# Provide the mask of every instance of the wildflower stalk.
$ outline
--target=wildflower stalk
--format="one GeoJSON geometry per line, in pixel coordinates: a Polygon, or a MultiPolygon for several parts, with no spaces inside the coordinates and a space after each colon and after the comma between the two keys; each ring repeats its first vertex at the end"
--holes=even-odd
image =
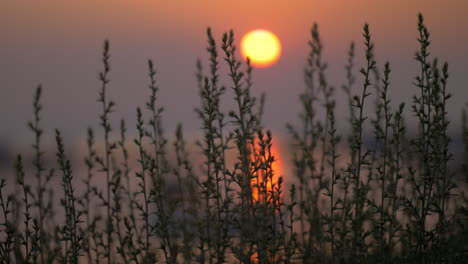
{"type": "Polygon", "coordinates": [[[296,188],[294,184],[292,184],[289,191],[290,195],[290,203],[286,206],[287,215],[284,215],[282,210],[278,210],[279,214],[280,225],[282,232],[282,240],[284,251],[284,262],[288,264],[292,262],[292,258],[295,253],[297,245],[297,234],[294,230],[295,215],[294,212],[295,206],[297,205],[296,198],[296,188]],[[285,219],[288,214],[289,215],[288,224],[285,219]]]}
{"type": "Polygon", "coordinates": [[[93,171],[95,167],[94,161],[96,157],[96,152],[94,148],[95,141],[93,129],[88,128],[87,133],[87,155],[84,159],[84,162],[87,169],[87,177],[83,181],[85,187],[85,191],[81,200],[83,205],[83,213],[85,216],[86,227],[84,231],[84,245],[86,252],[88,263],[92,263],[92,249],[91,242],[92,244],[91,236],[94,232],[93,227],[93,222],[96,221],[92,219],[91,211],[92,197],[92,180],[94,176],[93,171]]]}
{"type": "MultiPolygon", "coordinates": [[[[318,76],[318,86],[319,90],[323,95],[323,103],[325,110],[325,117],[323,130],[324,132],[321,137],[322,153],[327,154],[326,148],[327,144],[328,129],[329,123],[329,119],[331,111],[333,111],[335,104],[334,100],[332,98],[334,90],[328,83],[326,78],[325,71],[328,67],[327,63],[323,62],[322,58],[323,54],[323,46],[318,29],[318,26],[315,22],[311,31],[312,40],[308,42],[311,49],[312,57],[311,55],[312,62],[311,66],[315,68],[318,76]]],[[[321,158],[319,175],[320,179],[319,186],[323,185],[322,184],[322,180],[325,168],[327,155],[322,155],[321,158]]]]}
{"type": "MultiPolygon", "coordinates": [[[[357,134],[355,130],[354,121],[356,118],[352,91],[355,83],[354,68],[355,50],[355,46],[354,42],[351,42],[348,52],[348,56],[347,63],[345,67],[346,73],[346,84],[342,86],[342,88],[346,94],[348,102],[349,112],[349,121],[352,131],[348,137],[348,144],[351,145],[350,159],[350,163],[353,164],[356,158],[356,152],[353,146],[354,138],[353,136],[357,134]]],[[[352,179],[349,177],[341,177],[343,189],[342,207],[340,219],[341,219],[341,224],[339,227],[339,239],[340,243],[336,246],[340,253],[338,256],[340,261],[344,261],[344,257],[343,253],[348,247],[347,235],[350,231],[349,230],[348,224],[352,219],[352,205],[349,201],[349,193],[351,192],[350,187],[352,183],[352,179]]]]}
{"type": "Polygon", "coordinates": [[[445,234],[444,230],[447,224],[447,206],[449,199],[453,196],[451,192],[455,187],[451,179],[448,163],[453,157],[449,150],[449,146],[451,139],[448,135],[448,128],[449,122],[447,118],[447,114],[446,107],[447,101],[451,98],[451,94],[447,92],[447,86],[449,74],[448,71],[448,64],[444,63],[442,70],[442,75],[440,79],[441,90],[440,91],[440,101],[438,107],[437,107],[439,119],[439,129],[441,144],[441,167],[441,180],[439,194],[440,199],[439,204],[439,228],[441,228],[441,234],[445,234]]]}
{"type": "Polygon", "coordinates": [[[192,254],[193,256],[192,247],[194,246],[195,232],[190,228],[193,228],[193,222],[190,218],[191,211],[191,206],[196,207],[196,195],[193,180],[194,176],[186,148],[186,143],[184,139],[182,125],[178,124],[176,131],[176,139],[174,143],[174,148],[176,156],[177,166],[173,169],[177,179],[178,190],[181,196],[179,200],[181,206],[182,216],[180,222],[179,222],[182,235],[182,252],[184,263],[192,263],[192,254]]]}
{"type": "Polygon", "coordinates": [[[144,148],[144,144],[143,139],[145,134],[144,127],[144,121],[142,117],[141,109],[137,107],[137,125],[138,137],[134,141],[138,148],[139,156],[138,162],[141,168],[139,172],[136,172],[136,177],[141,181],[138,183],[139,191],[136,193],[143,195],[143,205],[135,201],[135,205],[140,212],[140,216],[141,216],[144,222],[144,226],[143,231],[145,235],[145,240],[141,243],[144,246],[140,249],[142,253],[143,252],[147,252],[149,248],[151,230],[149,222],[149,202],[150,204],[148,189],[147,176],[147,172],[149,168],[149,164],[148,155],[144,148]]]}
{"type": "Polygon", "coordinates": [[[210,55],[210,79],[212,98],[206,98],[208,107],[212,108],[212,112],[207,110],[210,119],[213,118],[212,122],[207,123],[207,132],[212,135],[206,139],[212,138],[211,143],[214,156],[213,162],[214,170],[214,179],[216,188],[216,192],[214,193],[216,201],[216,209],[217,213],[216,218],[216,258],[218,263],[221,263],[225,261],[225,253],[227,241],[227,222],[229,218],[229,185],[225,171],[225,150],[227,147],[224,136],[223,129],[225,125],[224,122],[224,115],[220,109],[220,98],[225,91],[225,87],[219,87],[218,81],[219,77],[218,71],[219,65],[216,41],[215,41],[210,28],[207,29],[208,45],[207,50],[210,55]],[[224,181],[224,188],[225,196],[223,201],[223,199],[221,191],[221,181],[224,181]],[[224,219],[222,219],[222,213],[225,212],[224,219]]]}
{"type": "Polygon", "coordinates": [[[151,197],[156,205],[156,214],[160,223],[156,226],[156,231],[159,235],[161,239],[161,248],[163,251],[166,261],[174,263],[177,257],[176,246],[172,239],[170,232],[171,219],[170,218],[171,213],[170,208],[166,208],[166,204],[163,198],[167,195],[165,191],[165,181],[164,176],[168,171],[168,163],[165,154],[165,145],[167,141],[163,136],[163,133],[161,121],[161,113],[163,112],[163,108],[157,106],[157,93],[159,89],[156,83],[156,72],[152,60],[148,60],[148,64],[150,81],[149,88],[151,93],[150,100],[145,104],[150,113],[151,117],[149,123],[151,131],[147,133],[153,146],[154,154],[153,152],[154,158],[151,158],[149,174],[152,181],[151,197]]]}
{"type": "Polygon", "coordinates": [[[15,228],[11,218],[12,213],[14,213],[13,204],[15,199],[13,195],[6,195],[5,191],[7,184],[6,179],[0,178],[0,206],[3,220],[0,224],[1,228],[1,233],[3,233],[2,239],[0,245],[0,256],[3,261],[7,264],[11,264],[11,255],[13,252],[13,246],[16,234],[15,228]]]}
{"type": "Polygon", "coordinates": [[[392,116],[389,105],[390,101],[388,98],[388,90],[390,83],[389,79],[390,69],[389,63],[387,62],[384,67],[384,77],[382,81],[382,89],[380,92],[379,97],[380,101],[378,101],[379,107],[383,113],[383,124],[380,123],[379,117],[374,123],[377,140],[383,141],[382,156],[382,160],[380,165],[377,169],[378,175],[380,182],[380,205],[376,212],[379,212],[378,234],[380,255],[384,258],[384,250],[388,243],[385,240],[385,225],[388,218],[387,212],[388,204],[387,207],[385,201],[388,196],[388,190],[387,192],[389,182],[388,175],[388,168],[389,163],[388,159],[390,139],[389,135],[389,131],[392,125],[391,122],[392,116]]]}
{"type": "Polygon", "coordinates": [[[417,171],[412,167],[410,171],[409,179],[415,192],[416,201],[407,200],[407,208],[415,222],[416,243],[415,247],[417,256],[421,256],[426,249],[429,242],[426,235],[426,225],[427,217],[432,209],[433,191],[436,169],[433,162],[436,157],[436,152],[434,148],[432,136],[434,131],[434,105],[432,101],[436,95],[433,85],[434,76],[429,58],[428,48],[430,44],[429,37],[430,35],[424,23],[423,15],[418,14],[418,25],[420,49],[416,54],[416,60],[420,63],[421,69],[420,75],[416,77],[416,81],[415,85],[420,89],[420,97],[415,96],[414,99],[413,109],[418,119],[420,127],[419,131],[418,138],[412,142],[415,147],[419,157],[418,163],[421,179],[418,178],[417,171]]]}
{"type": "Polygon", "coordinates": [[[98,100],[102,105],[102,113],[100,116],[101,125],[104,131],[104,158],[97,157],[97,161],[101,166],[102,171],[105,173],[106,187],[106,196],[105,200],[106,212],[106,229],[107,239],[105,247],[105,255],[106,255],[108,264],[112,264],[112,254],[113,240],[112,236],[113,232],[112,209],[111,202],[111,174],[110,161],[113,149],[115,149],[115,144],[110,141],[110,133],[112,130],[109,118],[109,116],[114,110],[115,103],[107,97],[107,90],[109,81],[108,75],[110,71],[110,65],[109,60],[110,58],[109,41],[105,40],[102,55],[102,60],[104,68],[102,72],[99,73],[99,79],[101,82],[101,87],[98,100]]]}
{"type": "Polygon", "coordinates": [[[46,234],[44,228],[44,221],[47,215],[47,210],[44,199],[44,195],[46,191],[46,187],[51,177],[44,178],[43,173],[45,169],[43,163],[43,158],[44,152],[42,151],[41,142],[43,131],[40,126],[42,106],[41,102],[42,92],[42,86],[38,85],[34,94],[33,105],[34,116],[33,121],[28,122],[28,126],[34,134],[34,142],[33,147],[35,154],[33,162],[33,165],[35,169],[35,177],[37,182],[35,198],[38,200],[35,203],[38,211],[39,247],[43,250],[39,250],[40,259],[41,263],[45,263],[45,253],[47,253],[48,246],[45,245],[46,241],[46,234]]]}
{"type": "Polygon", "coordinates": [[[123,194],[128,202],[128,210],[130,210],[126,213],[130,216],[134,214],[134,203],[133,198],[131,192],[130,181],[130,177],[129,158],[128,151],[126,145],[126,125],[123,118],[120,123],[120,139],[118,144],[122,152],[123,161],[122,164],[122,169],[119,169],[115,178],[114,183],[114,187],[116,190],[116,194],[114,199],[116,206],[114,214],[116,219],[116,231],[119,242],[119,247],[118,245],[117,250],[124,262],[125,263],[129,262],[128,255],[127,257],[128,244],[132,242],[128,236],[124,232],[122,225],[122,223],[125,224],[124,219],[128,216],[121,216],[122,212],[122,206],[124,199],[123,194]],[[121,182],[122,176],[126,182],[126,186],[123,186],[121,182]]]}
{"type": "Polygon", "coordinates": [[[352,164],[351,173],[355,181],[355,186],[354,197],[355,201],[353,231],[354,231],[353,248],[358,257],[362,255],[365,246],[362,227],[363,221],[363,211],[366,198],[366,187],[362,181],[362,176],[361,174],[362,166],[368,164],[367,158],[370,153],[363,150],[363,126],[367,117],[364,116],[364,110],[365,100],[370,94],[367,90],[370,85],[370,74],[375,66],[375,61],[372,59],[373,55],[372,55],[374,46],[371,41],[371,36],[369,30],[369,25],[365,24],[363,28],[365,41],[365,56],[367,65],[363,68],[361,68],[360,72],[364,77],[362,93],[360,97],[354,96],[353,98],[354,102],[353,106],[359,111],[358,117],[354,120],[353,124],[355,128],[353,130],[358,134],[354,135],[353,143],[357,156],[357,160],[352,164]]]}
{"type": "Polygon", "coordinates": [[[402,198],[398,194],[398,190],[399,184],[402,178],[402,167],[401,161],[403,158],[403,139],[406,128],[403,121],[403,114],[405,103],[400,103],[398,110],[393,114],[392,131],[393,134],[390,142],[391,152],[390,158],[392,163],[393,171],[393,177],[391,178],[389,194],[390,199],[389,204],[390,209],[388,233],[388,247],[391,252],[393,250],[396,243],[394,238],[398,238],[397,233],[401,230],[401,226],[397,218],[397,212],[400,208],[402,198]]]}
{"type": "Polygon", "coordinates": [[[230,116],[234,118],[234,122],[240,127],[236,135],[236,141],[240,153],[242,177],[241,182],[241,187],[243,194],[243,204],[251,204],[250,178],[248,179],[250,159],[249,158],[250,154],[249,145],[252,141],[252,132],[249,126],[248,114],[251,109],[253,102],[248,89],[242,87],[242,81],[245,74],[240,69],[241,64],[235,56],[236,48],[234,44],[234,34],[232,30],[228,33],[224,33],[222,41],[222,48],[225,54],[225,59],[229,67],[229,74],[233,82],[233,88],[235,95],[235,101],[239,112],[230,111],[230,116]]]}
{"type": "Polygon", "coordinates": [[[58,150],[57,153],[57,161],[59,164],[60,169],[63,175],[62,180],[62,185],[64,192],[64,197],[61,202],[65,210],[65,224],[62,228],[63,236],[63,240],[70,245],[65,247],[65,259],[67,263],[78,264],[82,249],[83,236],[79,232],[79,224],[82,222],[81,219],[82,212],[77,209],[77,202],[79,198],[75,194],[75,188],[72,182],[73,178],[70,160],[66,157],[61,135],[57,129],[56,132],[56,141],[58,150]]]}
{"type": "MultiPolygon", "coordinates": [[[[355,115],[355,110],[353,98],[352,89],[355,83],[355,77],[353,72],[354,68],[355,50],[355,46],[354,42],[351,42],[348,52],[348,58],[347,63],[345,67],[346,73],[346,84],[342,86],[342,88],[346,95],[347,97],[350,117],[349,115],[349,120],[352,129],[354,128],[353,123],[356,118],[355,115]]],[[[355,160],[355,153],[351,152],[351,160],[355,160]]],[[[352,137],[351,136],[347,139],[351,144],[352,140],[352,137]]],[[[351,133],[351,135],[353,134],[355,133],[351,133]]]]}
{"type": "Polygon", "coordinates": [[[329,114],[329,118],[330,126],[327,132],[329,136],[329,148],[328,152],[329,157],[328,164],[331,168],[330,186],[327,189],[325,195],[329,197],[330,201],[329,206],[328,219],[328,231],[330,240],[330,244],[332,263],[335,263],[336,242],[335,225],[335,218],[336,212],[339,208],[343,206],[340,201],[341,200],[336,200],[336,196],[335,191],[337,185],[340,178],[337,167],[337,160],[340,156],[337,152],[337,145],[340,140],[340,136],[336,135],[335,116],[333,109],[329,114]]]}
{"type": "Polygon", "coordinates": [[[23,199],[22,199],[24,206],[24,223],[25,227],[24,232],[24,237],[22,234],[20,238],[21,240],[21,244],[24,246],[25,254],[23,261],[27,263],[31,262],[33,256],[36,250],[33,246],[31,239],[32,232],[30,224],[32,218],[30,208],[31,210],[32,205],[30,202],[31,193],[31,189],[29,185],[25,183],[25,176],[22,159],[21,155],[18,155],[16,162],[16,175],[17,183],[21,186],[23,193],[23,199]]]}
{"type": "MultiPolygon", "coordinates": [[[[118,243],[115,244],[115,248],[117,252],[126,263],[127,261],[125,250],[126,244],[122,227],[122,208],[123,194],[124,188],[122,184],[122,171],[115,157],[112,157],[111,163],[112,169],[111,185],[112,207],[111,214],[114,221],[114,228],[118,243]]],[[[118,142],[120,145],[121,141],[118,142]]]]}
{"type": "MultiPolygon", "coordinates": [[[[255,103],[255,99],[250,96],[249,86],[251,86],[250,81],[245,85],[242,84],[245,74],[240,69],[241,64],[237,59],[235,55],[236,47],[234,44],[234,34],[232,30],[228,33],[224,33],[221,46],[225,54],[225,60],[229,67],[229,75],[233,83],[234,98],[238,110],[229,112],[229,116],[233,119],[233,123],[236,125],[234,138],[239,152],[239,165],[240,173],[234,176],[234,181],[240,186],[241,192],[240,196],[241,200],[240,211],[241,209],[240,223],[239,227],[241,232],[240,239],[240,249],[243,255],[246,244],[246,239],[249,235],[247,230],[251,227],[248,221],[252,214],[253,202],[251,186],[251,177],[250,164],[251,146],[253,145],[254,131],[256,125],[258,125],[258,120],[256,116],[253,112],[253,107],[255,103]]],[[[248,59],[247,64],[248,72],[251,66],[248,59]]],[[[244,256],[247,261],[248,257],[244,256]]]]}
{"type": "MultiPolygon", "coordinates": [[[[297,172],[296,173],[299,180],[299,214],[301,242],[302,244],[301,249],[303,252],[303,261],[307,261],[313,253],[314,239],[320,240],[322,237],[320,228],[317,223],[321,221],[317,205],[320,189],[323,187],[321,173],[321,164],[319,170],[316,169],[318,162],[323,161],[315,159],[314,154],[318,148],[320,141],[323,143],[323,126],[316,116],[316,110],[315,105],[319,98],[319,93],[327,91],[327,89],[322,66],[317,66],[318,62],[321,51],[321,46],[316,23],[311,30],[312,39],[309,43],[310,48],[306,66],[304,70],[304,78],[306,86],[306,90],[300,97],[303,111],[300,115],[302,126],[301,131],[296,131],[289,123],[287,127],[293,137],[295,145],[299,147],[299,151],[295,155],[294,161],[297,172]],[[318,88],[315,82],[317,73],[319,82],[318,88]]],[[[314,245],[320,245],[319,242],[314,245]]]]}

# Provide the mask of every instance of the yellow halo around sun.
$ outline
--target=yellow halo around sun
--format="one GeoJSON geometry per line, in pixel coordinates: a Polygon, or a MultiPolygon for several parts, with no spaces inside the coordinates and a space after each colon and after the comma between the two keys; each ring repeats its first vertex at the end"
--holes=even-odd
{"type": "Polygon", "coordinates": [[[267,30],[258,29],[249,32],[242,37],[241,44],[241,52],[243,59],[250,58],[251,65],[257,67],[266,67],[271,65],[277,61],[280,56],[281,52],[281,44],[278,37],[273,33],[267,30]]]}

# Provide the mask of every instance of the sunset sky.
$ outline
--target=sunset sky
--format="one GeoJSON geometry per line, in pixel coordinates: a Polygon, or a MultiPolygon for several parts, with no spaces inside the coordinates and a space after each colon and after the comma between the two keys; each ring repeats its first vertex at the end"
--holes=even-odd
{"type": "MultiPolygon", "coordinates": [[[[212,0],[208,1],[106,0],[84,0],[74,1],[52,0],[15,0],[0,2],[0,140],[29,145],[23,139],[30,134],[25,124],[32,116],[32,96],[37,83],[44,86],[44,125],[49,133],[54,128],[60,128],[70,137],[84,138],[87,126],[97,127],[100,107],[96,101],[99,88],[97,74],[102,68],[100,56],[104,39],[109,39],[111,46],[111,66],[109,95],[117,104],[117,110],[112,117],[115,121],[125,118],[133,132],[136,109],[147,101],[147,58],[153,59],[157,67],[160,90],[159,102],[166,110],[163,117],[166,130],[172,134],[177,123],[182,122],[189,133],[202,126],[193,110],[199,103],[195,74],[195,59],[200,58],[207,69],[206,28],[210,25],[217,39],[221,39],[222,33],[230,29],[235,31],[237,42],[247,31],[259,28],[267,29],[277,34],[282,44],[282,54],[278,62],[270,67],[254,70],[253,94],[267,93],[264,125],[280,134],[286,134],[285,123],[296,120],[299,109],[298,95],[304,90],[302,71],[308,51],[307,43],[311,26],[317,21],[325,47],[325,59],[329,64],[327,75],[330,84],[336,87],[338,104],[344,100],[341,90],[345,75],[344,70],[347,50],[351,41],[357,42],[357,67],[362,66],[362,27],[365,22],[369,23],[376,49],[377,62],[380,68],[388,59],[392,69],[390,94],[394,102],[404,101],[411,102],[411,96],[418,90],[411,84],[418,71],[413,56],[418,47],[416,22],[418,12],[422,12],[432,36],[431,53],[450,65],[449,91],[455,95],[448,106],[455,133],[458,127],[462,107],[468,99],[468,1],[395,0],[391,1],[359,0],[350,1],[338,0],[253,1],[249,0],[227,1],[212,0]]],[[[338,105],[338,119],[347,117],[344,105],[338,105]]],[[[360,91],[362,80],[356,69],[357,83],[355,92],[360,91]]],[[[228,109],[231,102],[230,91],[224,99],[228,109]]],[[[227,87],[231,83],[223,78],[223,82],[227,87]]]]}

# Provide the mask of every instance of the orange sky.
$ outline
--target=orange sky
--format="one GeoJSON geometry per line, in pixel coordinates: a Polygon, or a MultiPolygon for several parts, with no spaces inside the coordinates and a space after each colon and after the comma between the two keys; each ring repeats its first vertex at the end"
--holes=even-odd
{"type": "MultiPolygon", "coordinates": [[[[96,101],[98,85],[96,74],[101,68],[99,57],[102,41],[108,37],[111,42],[111,95],[119,106],[116,118],[134,119],[135,108],[146,100],[146,59],[153,58],[159,71],[162,103],[167,109],[165,113],[166,123],[170,130],[180,121],[190,129],[200,127],[192,110],[198,103],[194,72],[195,59],[200,58],[207,62],[205,28],[210,25],[219,40],[223,31],[234,29],[238,39],[250,29],[265,28],[275,32],[281,40],[283,51],[280,60],[272,67],[254,71],[254,95],[264,91],[268,94],[265,117],[265,122],[275,129],[284,131],[284,123],[296,119],[299,108],[297,96],[303,89],[302,69],[308,51],[307,42],[312,22],[318,22],[325,46],[325,58],[329,63],[328,77],[332,85],[340,87],[344,79],[343,67],[346,62],[346,52],[351,39],[357,42],[357,67],[362,59],[361,28],[365,21],[370,23],[379,64],[389,60],[393,69],[393,88],[390,92],[395,101],[408,100],[415,90],[411,83],[417,71],[413,56],[417,48],[416,16],[420,10],[424,14],[433,37],[432,53],[450,62],[450,91],[456,94],[449,109],[455,118],[459,118],[460,108],[467,99],[468,39],[468,1],[404,0],[381,1],[369,0],[328,0],[262,1],[179,0],[175,1],[139,0],[81,0],[77,1],[47,0],[34,1],[16,0],[0,2],[0,77],[2,87],[0,91],[0,112],[9,111],[10,115],[0,115],[0,122],[11,124],[0,129],[0,137],[12,137],[22,133],[29,135],[23,123],[30,118],[30,100],[36,83],[43,83],[47,106],[44,113],[48,118],[44,119],[48,126],[63,128],[66,132],[84,135],[84,128],[89,125],[96,126],[98,109],[96,101]],[[76,116],[72,125],[66,119],[71,115],[76,116]],[[64,110],[63,101],[69,106],[64,110]]],[[[338,116],[344,117],[346,111],[341,111],[338,116]]]]}
{"type": "MultiPolygon", "coordinates": [[[[311,0],[277,1],[273,0],[258,0],[254,1],[244,0],[233,1],[201,0],[197,1],[191,0],[164,1],[146,0],[86,0],[74,1],[48,0],[34,1],[19,0],[15,1],[2,1],[0,13],[2,18],[6,23],[2,23],[1,29],[22,35],[40,31],[60,33],[72,32],[80,34],[106,33],[116,31],[123,33],[161,32],[185,33],[202,29],[208,25],[220,30],[235,28],[240,34],[254,27],[263,27],[272,29],[288,39],[302,37],[302,30],[307,29],[313,21],[317,21],[325,28],[336,29],[340,28],[339,32],[327,32],[345,40],[356,38],[355,32],[359,32],[363,22],[367,21],[377,28],[391,34],[397,32],[405,36],[414,32],[414,28],[408,31],[403,29],[414,25],[415,15],[418,11],[423,12],[429,19],[428,23],[432,31],[442,33],[441,37],[448,37],[459,34],[468,23],[468,18],[465,14],[468,7],[468,2],[455,0],[442,1],[434,0],[405,0],[383,1],[361,0],[346,1],[340,0],[317,1],[311,0]]],[[[467,32],[460,35],[466,40],[467,32]]]]}

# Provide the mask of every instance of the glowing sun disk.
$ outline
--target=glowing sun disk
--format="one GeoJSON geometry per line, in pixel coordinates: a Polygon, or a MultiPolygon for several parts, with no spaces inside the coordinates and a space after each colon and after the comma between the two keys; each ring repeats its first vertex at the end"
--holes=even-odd
{"type": "Polygon", "coordinates": [[[252,65],[258,67],[266,67],[271,65],[277,61],[280,55],[281,51],[281,44],[277,36],[273,33],[269,31],[260,29],[251,31],[244,35],[241,41],[241,52],[244,59],[249,57],[252,65]]]}

